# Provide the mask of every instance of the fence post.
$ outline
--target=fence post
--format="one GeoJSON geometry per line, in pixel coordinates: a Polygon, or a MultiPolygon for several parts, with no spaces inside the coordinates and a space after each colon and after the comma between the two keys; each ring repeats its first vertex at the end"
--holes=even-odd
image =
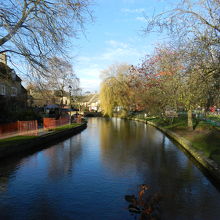
{"type": "Polygon", "coordinates": [[[19,134],[20,132],[20,123],[21,122],[17,121],[17,130],[19,134]]]}

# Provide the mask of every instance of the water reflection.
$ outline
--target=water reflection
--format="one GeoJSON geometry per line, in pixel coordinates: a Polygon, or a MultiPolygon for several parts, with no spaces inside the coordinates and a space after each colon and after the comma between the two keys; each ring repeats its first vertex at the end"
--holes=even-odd
{"type": "Polygon", "coordinates": [[[59,179],[67,175],[71,175],[74,168],[74,161],[79,158],[82,151],[81,141],[81,137],[79,134],[74,140],[74,145],[73,143],[73,139],[71,138],[57,145],[51,147],[41,152],[36,153],[30,156],[24,157],[20,156],[17,158],[14,157],[9,159],[10,160],[5,159],[0,162],[0,192],[7,191],[9,180],[11,181],[15,178],[17,173],[24,165],[25,167],[25,172],[32,172],[35,168],[38,169],[36,174],[42,175],[42,172],[47,175],[48,178],[54,180],[59,179]]]}
{"type": "MultiPolygon", "coordinates": [[[[100,129],[101,135],[101,147],[103,164],[112,172],[113,172],[117,175],[125,175],[125,173],[131,173],[136,172],[141,176],[142,182],[152,187],[154,193],[159,192],[164,196],[163,206],[163,210],[166,210],[166,217],[172,219],[181,219],[179,216],[183,215],[182,219],[193,219],[192,216],[200,217],[205,216],[209,219],[215,219],[219,214],[217,208],[220,203],[218,193],[218,197],[213,198],[210,193],[212,187],[205,177],[198,174],[198,171],[189,159],[167,138],[160,132],[153,127],[136,122],[117,119],[105,121],[100,129]],[[216,209],[215,213],[217,216],[213,218],[208,214],[210,209],[216,209]],[[185,213],[184,209],[187,209],[187,213],[185,213]],[[203,207],[206,202],[205,209],[203,207]]],[[[132,193],[136,193],[136,188],[134,188],[132,193]]]]}
{"type": "Polygon", "coordinates": [[[80,155],[82,151],[81,146],[81,140],[80,136],[76,136],[78,137],[74,139],[74,148],[73,145],[73,139],[69,139],[59,145],[59,147],[52,147],[47,150],[44,152],[44,156],[47,157],[48,162],[48,177],[53,179],[57,179],[61,178],[66,175],[71,175],[72,172],[74,167],[74,162],[80,155]]]}
{"type": "Polygon", "coordinates": [[[85,220],[96,219],[134,219],[126,209],[127,205],[124,195],[137,195],[140,184],[146,184],[150,186],[149,195],[162,194],[161,211],[162,219],[211,219],[215,220],[220,218],[219,208],[220,204],[220,194],[209,181],[177,147],[165,136],[159,131],[152,127],[138,122],[115,119],[98,119],[94,118],[89,120],[88,128],[80,134],[40,152],[27,156],[0,161],[0,219],[81,219],[85,220]]]}

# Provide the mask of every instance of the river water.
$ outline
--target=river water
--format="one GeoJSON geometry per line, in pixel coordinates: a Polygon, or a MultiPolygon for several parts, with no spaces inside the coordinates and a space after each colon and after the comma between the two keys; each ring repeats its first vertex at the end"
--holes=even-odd
{"type": "Polygon", "coordinates": [[[74,220],[116,220],[139,219],[139,215],[132,215],[128,210],[128,202],[124,199],[125,195],[137,195],[139,184],[147,184],[149,188],[147,196],[159,194],[162,198],[158,205],[158,215],[162,219],[171,220],[175,219],[182,220],[220,220],[220,192],[181,150],[163,134],[153,127],[138,122],[115,119],[90,118],[88,124],[88,128],[81,133],[51,147],[30,155],[20,155],[15,158],[0,161],[0,219],[27,220],[55,219],[74,220]]]}

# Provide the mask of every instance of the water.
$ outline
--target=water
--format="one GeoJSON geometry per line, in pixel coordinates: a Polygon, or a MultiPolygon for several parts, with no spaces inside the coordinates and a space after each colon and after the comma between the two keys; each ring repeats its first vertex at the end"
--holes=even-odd
{"type": "Polygon", "coordinates": [[[144,183],[150,186],[149,194],[159,193],[162,195],[161,208],[161,219],[196,220],[220,220],[220,193],[191,161],[185,155],[178,147],[159,131],[152,127],[138,122],[116,119],[110,120],[91,118],[88,124],[88,128],[81,133],[56,145],[31,155],[18,156],[0,162],[0,219],[25,220],[53,219],[94,220],[92,219],[111,220],[139,219],[128,212],[128,203],[124,200],[124,195],[137,194],[139,185],[144,183]]]}

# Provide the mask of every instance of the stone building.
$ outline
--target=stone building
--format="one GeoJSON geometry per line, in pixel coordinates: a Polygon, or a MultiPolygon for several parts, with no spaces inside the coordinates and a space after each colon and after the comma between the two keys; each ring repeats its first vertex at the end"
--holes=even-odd
{"type": "Polygon", "coordinates": [[[10,68],[7,64],[7,58],[5,54],[1,54],[0,57],[0,109],[0,122],[4,122],[10,115],[16,112],[24,110],[27,105],[27,93],[26,89],[22,86],[21,82],[22,82],[21,78],[16,74],[14,70],[10,68]]]}

